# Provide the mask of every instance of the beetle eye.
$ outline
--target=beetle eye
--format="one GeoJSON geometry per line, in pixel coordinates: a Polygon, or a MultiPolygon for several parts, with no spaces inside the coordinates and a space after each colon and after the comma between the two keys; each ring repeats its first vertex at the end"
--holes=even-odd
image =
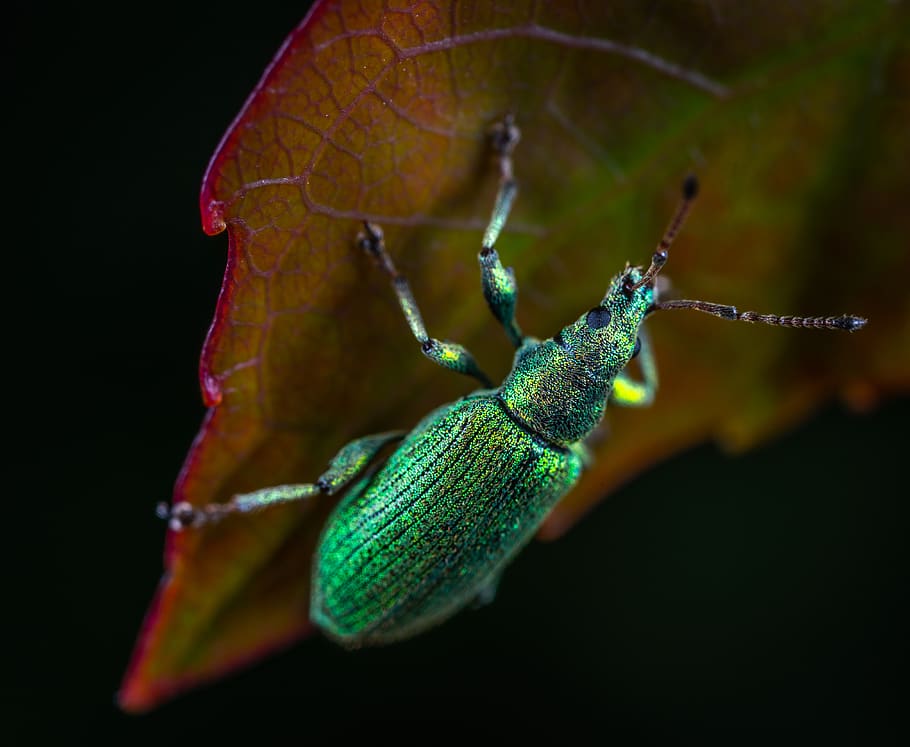
{"type": "Polygon", "coordinates": [[[635,343],[630,359],[634,359],[639,355],[641,348],[641,341],[640,337],[637,337],[635,343]]]}
{"type": "Polygon", "coordinates": [[[595,307],[588,312],[586,316],[586,322],[589,327],[593,329],[599,329],[609,325],[611,318],[611,314],[609,310],[603,307],[595,307]]]}

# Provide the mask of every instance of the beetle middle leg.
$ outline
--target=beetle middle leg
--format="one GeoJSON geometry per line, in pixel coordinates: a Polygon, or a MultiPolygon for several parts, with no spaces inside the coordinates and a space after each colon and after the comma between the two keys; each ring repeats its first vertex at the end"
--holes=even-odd
{"type": "Polygon", "coordinates": [[[165,504],[159,504],[158,513],[161,518],[167,519],[172,530],[179,531],[190,527],[195,528],[216,523],[229,515],[259,512],[274,506],[297,502],[319,495],[331,495],[337,492],[363,471],[383,446],[405,437],[405,431],[391,431],[360,438],[350,442],[341,449],[331,461],[329,467],[315,483],[294,484],[275,486],[236,496],[226,503],[215,503],[202,506],[194,506],[184,501],[169,507],[165,504]]]}
{"type": "Polygon", "coordinates": [[[401,308],[414,336],[421,345],[421,349],[426,357],[445,368],[476,378],[486,388],[492,388],[492,383],[479,367],[471,353],[459,344],[429,337],[420,312],[407,281],[397,270],[385,248],[383,232],[380,226],[364,221],[365,230],[358,235],[358,245],[372,255],[379,265],[390,278],[401,308]]]}

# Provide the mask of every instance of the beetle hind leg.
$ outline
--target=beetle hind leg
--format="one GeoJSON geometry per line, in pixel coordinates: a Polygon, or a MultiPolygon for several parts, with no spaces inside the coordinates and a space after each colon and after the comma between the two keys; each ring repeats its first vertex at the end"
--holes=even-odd
{"type": "Polygon", "coordinates": [[[479,609],[492,603],[495,599],[496,594],[503,574],[499,572],[485,581],[478,590],[471,604],[472,609],[479,609]]]}
{"type": "Polygon", "coordinates": [[[405,435],[405,431],[390,431],[357,439],[345,445],[331,461],[329,467],[315,483],[294,484],[275,486],[235,496],[228,502],[194,506],[183,500],[170,507],[162,503],[156,508],[159,517],[168,521],[169,528],[174,531],[197,528],[219,522],[227,516],[260,512],[273,506],[293,503],[321,495],[331,495],[337,492],[363,471],[385,445],[401,439],[405,435]]]}

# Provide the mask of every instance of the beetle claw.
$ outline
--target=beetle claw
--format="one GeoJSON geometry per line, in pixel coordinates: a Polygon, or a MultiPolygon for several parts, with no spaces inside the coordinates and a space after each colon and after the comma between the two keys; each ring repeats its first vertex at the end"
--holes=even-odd
{"type": "Polygon", "coordinates": [[[191,504],[185,501],[181,501],[170,507],[164,502],[158,503],[156,507],[156,514],[159,518],[168,522],[169,528],[173,531],[181,531],[190,526],[197,526],[202,523],[202,514],[195,509],[191,504]]]}

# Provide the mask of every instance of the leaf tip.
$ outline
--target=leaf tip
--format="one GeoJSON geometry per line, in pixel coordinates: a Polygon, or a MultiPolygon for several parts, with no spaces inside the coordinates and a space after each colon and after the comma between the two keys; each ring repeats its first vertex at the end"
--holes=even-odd
{"type": "Polygon", "coordinates": [[[114,694],[114,705],[122,711],[130,715],[140,715],[152,709],[153,703],[152,699],[148,697],[148,693],[144,693],[141,689],[129,686],[126,682],[124,687],[123,687],[114,694]]]}

